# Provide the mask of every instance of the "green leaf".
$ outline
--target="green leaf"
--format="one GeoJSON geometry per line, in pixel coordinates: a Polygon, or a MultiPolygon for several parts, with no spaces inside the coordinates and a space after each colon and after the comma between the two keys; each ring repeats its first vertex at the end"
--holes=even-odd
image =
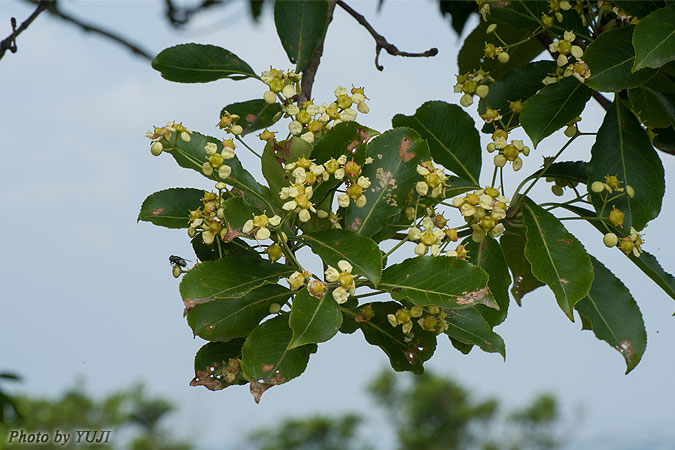
{"type": "MultiPolygon", "coordinates": [[[[665,271],[655,257],[648,252],[642,251],[640,257],[636,257],[631,253],[627,256],[631,261],[660,287],[672,298],[675,300],[675,278],[669,273],[665,271]]],[[[565,205],[564,208],[582,217],[590,218],[589,223],[595,227],[600,233],[605,234],[608,228],[619,236],[623,234],[620,229],[598,222],[596,213],[592,211],[572,205],[565,205]]]]}
{"type": "Polygon", "coordinates": [[[362,175],[370,179],[372,186],[362,192],[367,201],[364,207],[358,208],[353,201],[344,213],[346,228],[365,236],[371,236],[380,230],[388,218],[402,211],[410,192],[414,186],[421,178],[416,169],[419,163],[430,158],[427,144],[416,131],[408,128],[396,128],[386,132],[369,142],[367,149],[367,155],[373,158],[373,163],[363,166],[362,175]]]}
{"type": "Polygon", "coordinates": [[[310,245],[312,251],[316,254],[327,264],[336,268],[339,260],[345,260],[353,266],[353,274],[360,274],[366,276],[376,288],[381,278],[382,268],[381,253],[376,243],[371,239],[348,230],[338,229],[333,229],[315,233],[306,233],[302,235],[303,240],[310,245]]]}
{"type": "Polygon", "coordinates": [[[675,60],[675,27],[672,26],[675,22],[675,5],[671,5],[657,10],[644,17],[636,26],[632,41],[636,55],[633,70],[636,71],[646,67],[653,68],[658,68],[671,61],[675,60]]]}
{"type": "Polygon", "coordinates": [[[269,104],[263,99],[256,99],[247,101],[229,104],[221,110],[221,118],[225,110],[231,114],[240,115],[240,120],[236,123],[243,127],[242,137],[252,132],[270,127],[276,122],[275,117],[281,110],[281,106],[279,103],[269,104]]]}
{"type": "Polygon", "coordinates": [[[241,239],[236,238],[230,242],[220,242],[220,251],[217,243],[209,244],[204,244],[201,234],[197,234],[190,242],[198,259],[202,261],[210,261],[219,259],[223,257],[231,256],[241,258],[250,258],[261,259],[261,256],[252,248],[241,239]]]}
{"type": "MultiPolygon", "coordinates": [[[[632,199],[626,195],[613,199],[600,215],[606,218],[614,205],[625,214],[624,230],[629,231],[631,226],[640,232],[648,222],[659,215],[665,187],[663,166],[647,135],[634,115],[620,102],[615,101],[606,114],[591,151],[591,159],[588,164],[589,188],[593,181],[603,181],[606,175],[616,175],[620,181],[633,187],[635,194],[632,199]]],[[[595,209],[599,212],[603,210],[601,194],[593,194],[592,198],[595,209]]]]}
{"type": "Polygon", "coordinates": [[[634,26],[608,30],[600,34],[586,49],[582,59],[589,65],[591,76],[587,79],[585,84],[596,90],[606,92],[615,92],[640,85],[655,75],[656,71],[652,69],[645,69],[635,72],[631,71],[635,57],[635,52],[631,43],[634,26]]]}
{"type": "Polygon", "coordinates": [[[309,62],[326,29],[328,16],[328,1],[324,0],[283,0],[275,2],[274,17],[276,27],[281,43],[291,62],[296,64],[295,72],[299,73],[303,71],[309,62]]]}
{"type": "Polygon", "coordinates": [[[667,128],[654,129],[655,135],[653,142],[654,147],[662,151],[670,154],[675,156],[675,125],[667,128]]]}
{"type": "Polygon", "coordinates": [[[408,301],[421,306],[435,305],[445,308],[465,308],[480,304],[496,309],[499,308],[488,287],[488,274],[482,269],[462,260],[445,256],[422,256],[407,259],[384,270],[379,288],[388,291],[395,300],[408,301]]]}
{"type": "Polygon", "coordinates": [[[201,198],[204,197],[204,190],[189,188],[172,188],[156,192],[147,197],[143,203],[140,210],[137,221],[151,222],[155,225],[170,228],[188,228],[189,224],[189,211],[199,209],[202,205],[201,198]]]}
{"type": "Polygon", "coordinates": [[[592,90],[570,76],[550,85],[543,87],[540,92],[529,98],[524,104],[520,117],[521,124],[535,146],[545,138],[564,126],[573,119],[580,115],[591,96],[592,90]]]}
{"type": "Polygon", "coordinates": [[[371,320],[356,321],[367,342],[381,348],[388,356],[392,367],[396,372],[409,371],[419,375],[424,372],[423,363],[433,356],[436,346],[436,338],[435,334],[416,327],[412,336],[404,334],[401,326],[392,327],[387,318],[388,314],[395,314],[401,305],[394,302],[377,302],[361,306],[371,305],[375,314],[371,320]]]}
{"type": "Polygon", "coordinates": [[[574,305],[588,294],[593,278],[593,270],[590,259],[583,246],[573,235],[568,232],[557,218],[530,200],[523,203],[524,223],[527,229],[526,236],[525,255],[531,265],[532,274],[540,281],[546,283],[552,290],[560,307],[570,319],[574,322],[573,309],[574,305]]]}
{"type": "Polygon", "coordinates": [[[241,297],[215,300],[197,304],[188,312],[187,320],[195,335],[209,341],[227,341],[233,338],[248,336],[258,325],[260,321],[269,315],[269,308],[272,303],[283,304],[293,295],[291,291],[277,284],[271,284],[262,286],[253,290],[241,297]]]}
{"type": "Polygon", "coordinates": [[[511,289],[511,293],[520,307],[523,296],[545,284],[537,280],[532,273],[530,264],[524,255],[526,240],[521,230],[515,229],[507,228],[508,233],[502,235],[500,239],[500,243],[509,268],[513,277],[513,285],[511,289]]]}
{"type": "Polygon", "coordinates": [[[392,120],[393,127],[402,127],[406,126],[414,129],[428,142],[430,151],[434,160],[461,177],[478,186],[481,167],[481,154],[480,137],[473,120],[461,107],[440,101],[429,101],[419,107],[413,116],[396,115],[392,120]]]}
{"type": "MultiPolygon", "coordinates": [[[[562,161],[551,164],[544,175],[546,178],[550,178],[586,184],[588,179],[587,170],[587,163],[583,161],[562,161]]],[[[541,169],[533,174],[532,176],[536,176],[544,171],[541,169]]]]}
{"type": "Polygon", "coordinates": [[[324,163],[332,158],[337,159],[342,155],[352,155],[358,164],[363,164],[365,157],[365,145],[369,140],[375,136],[372,130],[362,126],[355,122],[342,122],[332,128],[315,142],[312,157],[316,164],[324,163]]]}
{"type": "Polygon", "coordinates": [[[288,163],[295,162],[302,156],[309,157],[312,150],[312,146],[301,139],[293,136],[291,139],[278,142],[274,140],[268,141],[263,152],[261,164],[263,174],[269,185],[272,197],[274,202],[281,206],[287,201],[280,198],[279,194],[283,187],[288,187],[293,180],[292,174],[285,170],[284,166],[288,163]]]}
{"type": "Polygon", "coordinates": [[[509,305],[509,296],[508,289],[511,283],[511,279],[509,275],[508,266],[501,247],[497,241],[491,238],[486,238],[478,244],[469,238],[465,246],[468,251],[468,261],[482,269],[489,274],[488,287],[499,307],[499,310],[488,308],[483,305],[477,305],[476,310],[480,312],[490,325],[494,326],[503,322],[506,318],[509,305]]]}
{"type": "Polygon", "coordinates": [[[660,72],[647,83],[637,87],[628,91],[629,98],[631,103],[632,110],[642,123],[651,128],[667,128],[675,125],[675,81],[669,76],[664,73],[660,72]]]}
{"type": "Polygon", "coordinates": [[[293,332],[293,338],[288,348],[291,349],[308,344],[313,344],[327,341],[336,335],[342,323],[342,314],[337,303],[330,294],[325,295],[320,299],[310,295],[307,288],[303,288],[296,296],[293,301],[290,316],[289,324],[293,332]]]}
{"type": "Polygon", "coordinates": [[[639,257],[635,257],[632,253],[627,257],[635,264],[665,292],[672,298],[675,300],[675,277],[664,270],[656,258],[648,252],[642,251],[639,257]]]}
{"type": "Polygon", "coordinates": [[[497,334],[492,331],[492,327],[476,308],[466,308],[468,309],[448,310],[446,320],[448,328],[445,332],[448,336],[465,344],[469,344],[476,345],[485,352],[498,353],[505,358],[505,345],[503,339],[497,334]]]}
{"type": "MultiPolygon", "coordinates": [[[[251,174],[244,169],[236,155],[233,159],[225,160],[225,164],[230,166],[232,170],[231,175],[225,181],[219,178],[216,171],[209,178],[215,181],[223,181],[239,190],[242,197],[247,204],[257,208],[261,213],[265,210],[270,213],[276,212],[274,204],[269,200],[271,196],[268,188],[259,184],[251,174]]],[[[213,137],[203,135],[194,131],[189,142],[185,142],[174,133],[170,141],[163,141],[165,152],[170,154],[181,167],[194,170],[203,175],[202,166],[207,160],[207,155],[204,149],[206,144],[210,142],[215,144],[219,153],[223,148],[221,141],[213,137]],[[167,151],[167,147],[174,149],[167,151]]]]}
{"type": "MultiPolygon", "coordinates": [[[[490,73],[493,78],[500,79],[518,66],[528,63],[545,49],[543,45],[535,38],[515,47],[510,53],[511,58],[508,63],[502,64],[496,59],[483,58],[485,42],[489,42],[496,46],[503,45],[494,34],[487,34],[488,23],[480,21],[479,25],[466,37],[458,55],[458,61],[459,73],[462,74],[482,68],[490,73]]],[[[500,24],[498,28],[498,35],[508,43],[513,43],[521,41],[527,37],[536,25],[531,28],[524,27],[518,28],[505,24],[500,24]]]]}
{"type": "Polygon", "coordinates": [[[601,263],[594,258],[592,259],[595,277],[590,291],[587,296],[576,304],[575,308],[581,316],[586,318],[597,338],[603,340],[620,352],[626,362],[628,373],[636,367],[643,355],[646,348],[647,337],[642,316],[637,304],[625,285],[601,263]]]}
{"type": "Polygon", "coordinates": [[[215,300],[240,297],[254,289],[265,284],[275,283],[282,277],[286,277],[293,273],[293,268],[261,259],[230,257],[224,257],[215,261],[205,261],[193,268],[184,276],[180,285],[180,293],[185,303],[191,301],[198,303],[215,300]]]}
{"type": "MultiPolygon", "coordinates": [[[[500,24],[497,33],[501,34],[500,30],[505,24],[521,30],[526,30],[531,33],[538,30],[542,14],[553,16],[550,10],[550,3],[546,0],[539,1],[527,0],[493,4],[491,13],[487,19],[500,24]]],[[[569,30],[574,31],[576,35],[590,41],[591,37],[588,34],[588,27],[583,24],[578,13],[575,10],[559,11],[563,18],[562,22],[554,20],[551,30],[556,34],[560,35],[569,30]]],[[[507,44],[514,41],[506,40],[507,44]]]]}
{"type": "MultiPolygon", "coordinates": [[[[556,71],[558,65],[553,61],[539,61],[517,67],[510,71],[504,76],[491,85],[487,96],[480,100],[478,107],[479,114],[485,114],[487,107],[500,111],[503,123],[510,123],[510,126],[515,127],[520,123],[519,116],[510,110],[509,101],[525,101],[540,90],[543,86],[542,81],[547,75],[556,71]]],[[[490,133],[494,131],[495,125],[486,123],[481,130],[485,133],[490,133]]]]}
{"type": "Polygon", "coordinates": [[[250,66],[234,54],[218,46],[189,43],[168,48],[159,53],[152,62],[152,67],[161,73],[162,77],[170,81],[185,83],[201,83],[213,81],[223,78],[229,78],[233,80],[239,80],[257,76],[250,66]]]}
{"type": "Polygon", "coordinates": [[[195,376],[189,386],[197,386],[201,385],[212,391],[221,390],[229,386],[246,384],[247,382],[243,377],[239,368],[239,363],[237,359],[241,357],[241,350],[244,340],[242,339],[238,339],[228,342],[208,343],[201,347],[195,357],[194,365],[195,371],[195,376]]]}
{"type": "Polygon", "coordinates": [[[637,18],[642,18],[658,8],[665,6],[665,2],[652,0],[642,0],[638,1],[632,0],[615,0],[613,3],[629,15],[639,17],[637,18]]]}
{"type": "Polygon", "coordinates": [[[245,376],[250,382],[250,390],[257,404],[264,392],[271,387],[285,383],[302,374],[306,368],[311,354],[316,352],[317,348],[316,344],[311,344],[291,349],[287,349],[294,335],[288,323],[289,319],[288,314],[282,314],[259,325],[247,338],[242,349],[242,369],[245,376]]]}

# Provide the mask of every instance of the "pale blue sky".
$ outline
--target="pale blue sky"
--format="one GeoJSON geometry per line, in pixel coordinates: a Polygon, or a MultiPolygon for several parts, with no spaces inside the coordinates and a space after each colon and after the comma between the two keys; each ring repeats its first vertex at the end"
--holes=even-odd
{"type": "MultiPolygon", "coordinates": [[[[193,85],[174,84],[162,79],[147,62],[102,39],[85,34],[44,14],[18,40],[19,53],[6,55],[0,62],[0,128],[3,138],[0,171],[0,246],[4,263],[0,277],[3,305],[0,321],[0,370],[14,370],[24,376],[23,391],[52,395],[71,385],[78,375],[85,376],[89,390],[101,394],[142,379],[152,392],[165,395],[180,404],[180,413],[172,419],[176,431],[199,442],[202,448],[238,448],[248,430],[273,423],[284,414],[300,415],[312,412],[362,411],[371,406],[364,396],[364,385],[388,361],[383,353],[365,342],[359,332],[320,345],[303,377],[268,391],[257,406],[245,387],[213,392],[189,386],[194,353],[204,342],[194,338],[182,315],[183,307],[167,259],[171,253],[194,259],[186,234],[135,221],[142,200],[153,191],[176,186],[211,187],[198,173],[178,168],[170,157],[152,158],[145,132],[153,126],[177,119],[190,128],[217,136],[218,112],[227,103],[261,97],[265,88],[254,80],[193,85]]],[[[428,367],[456,378],[482,396],[495,395],[513,407],[524,404],[538,391],[549,390],[561,397],[570,416],[584,405],[570,448],[659,449],[675,440],[672,416],[674,365],[673,301],[618,253],[604,248],[597,232],[577,222],[568,228],[579,235],[586,248],[623,278],[640,305],[648,328],[648,349],[640,365],[627,377],[621,355],[565,317],[544,287],[525,297],[523,308],[512,307],[507,322],[495,329],[507,342],[507,360],[475,350],[465,357],[442,338],[428,367]]],[[[440,55],[432,59],[401,59],[382,54],[383,73],[374,69],[374,45],[369,35],[343,11],[337,10],[313,93],[317,100],[329,100],[336,85],[365,85],[371,111],[364,123],[382,132],[396,113],[412,114],[425,100],[459,101],[453,90],[458,42],[449,25],[438,16],[436,2],[386,1],[381,15],[375,15],[376,2],[357,1],[351,4],[367,16],[376,29],[403,50],[419,51],[438,46],[440,55]]],[[[181,33],[166,26],[160,1],[82,1],[65,3],[64,7],[78,16],[122,32],[155,53],[168,46],[190,41],[216,44],[235,52],[259,72],[270,67],[291,68],[275,34],[271,13],[253,27],[241,3],[202,18],[181,33]]],[[[675,213],[667,211],[646,229],[646,249],[657,256],[666,270],[675,271],[671,232],[675,213]]],[[[33,10],[19,1],[0,0],[0,38],[7,34],[10,15],[21,21],[33,10]]],[[[547,139],[527,158],[522,174],[538,169],[542,155],[552,155],[562,142],[559,134],[547,139]]],[[[674,205],[675,159],[666,155],[666,205],[674,205]]],[[[604,111],[589,102],[581,128],[596,129],[604,111]]],[[[566,160],[587,158],[592,139],[579,139],[566,160]]],[[[257,175],[256,159],[243,155],[244,165],[257,175]]],[[[536,193],[542,199],[551,194],[545,186],[536,193]]],[[[516,177],[505,180],[512,191],[516,177]]]]}

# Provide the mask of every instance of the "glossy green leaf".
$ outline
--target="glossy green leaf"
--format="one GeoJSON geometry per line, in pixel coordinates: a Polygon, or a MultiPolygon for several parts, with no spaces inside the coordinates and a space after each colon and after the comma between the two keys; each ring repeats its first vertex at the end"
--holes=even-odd
{"type": "MultiPolygon", "coordinates": [[[[415,129],[428,143],[430,151],[434,161],[441,164],[459,176],[478,186],[481,167],[481,150],[479,134],[475,127],[474,121],[461,107],[440,101],[425,102],[412,116],[396,115],[392,120],[393,127],[409,127],[415,129]]],[[[372,156],[370,150],[368,156],[372,156]]]]}
{"type": "Polygon", "coordinates": [[[404,334],[401,326],[392,327],[387,318],[388,314],[395,314],[398,309],[403,306],[394,302],[377,302],[368,304],[372,307],[375,314],[371,320],[356,321],[367,342],[381,348],[389,358],[392,367],[396,372],[409,371],[419,375],[424,372],[423,363],[432,356],[436,348],[436,335],[415,326],[412,336],[404,334]]]}
{"type": "Polygon", "coordinates": [[[675,155],[675,125],[667,128],[654,129],[655,135],[653,142],[654,147],[666,153],[673,155],[675,155]]]}
{"type": "Polygon", "coordinates": [[[156,192],[147,197],[141,207],[137,220],[153,223],[155,225],[170,228],[188,228],[189,224],[189,211],[199,209],[202,205],[201,198],[204,197],[204,190],[189,188],[172,188],[156,192]]]}
{"type": "Polygon", "coordinates": [[[208,301],[239,297],[258,287],[266,284],[275,283],[282,277],[286,277],[293,273],[294,269],[289,266],[270,262],[262,259],[231,257],[224,257],[215,261],[206,261],[193,268],[184,276],[180,285],[180,292],[184,302],[192,301],[198,303],[208,301]]]}
{"type": "Polygon", "coordinates": [[[237,358],[241,358],[241,350],[244,340],[242,339],[236,339],[229,342],[208,343],[201,347],[195,357],[194,365],[195,371],[195,376],[190,383],[190,386],[203,386],[212,391],[221,390],[232,385],[240,385],[248,383],[239,369],[239,365],[237,358]]]}
{"type": "Polygon", "coordinates": [[[345,260],[351,264],[353,268],[352,273],[364,275],[377,287],[381,277],[382,269],[381,253],[376,243],[371,239],[348,230],[338,229],[333,229],[315,233],[307,233],[302,235],[302,239],[311,247],[312,251],[320,257],[326,264],[336,268],[339,260],[345,260]]]}
{"type": "Polygon", "coordinates": [[[634,63],[633,70],[637,71],[646,67],[653,68],[658,68],[670,61],[675,60],[675,20],[675,4],[670,5],[656,10],[642,19],[636,26],[632,41],[636,55],[634,63]]]}
{"type": "Polygon", "coordinates": [[[275,2],[274,17],[277,33],[290,61],[296,64],[296,72],[299,73],[303,71],[309,62],[326,29],[328,16],[328,0],[282,0],[275,2]]]}
{"type": "Polygon", "coordinates": [[[253,290],[241,297],[215,300],[197,304],[188,312],[187,320],[195,335],[209,341],[227,341],[233,338],[248,336],[258,325],[260,321],[269,315],[269,308],[272,303],[283,305],[293,293],[289,290],[277,284],[271,284],[262,286],[253,290]]]}
{"type": "Polygon", "coordinates": [[[263,152],[261,165],[263,174],[269,185],[273,200],[280,206],[287,201],[280,198],[279,194],[283,187],[288,187],[294,180],[292,174],[284,168],[286,164],[297,161],[302,156],[308,157],[312,151],[312,146],[299,138],[294,137],[286,141],[279,141],[269,140],[263,152]]]}
{"type": "Polygon", "coordinates": [[[293,338],[288,348],[291,349],[308,344],[313,344],[327,341],[336,335],[342,323],[342,315],[339,306],[330,293],[319,298],[310,295],[306,287],[298,292],[293,301],[290,316],[289,324],[293,332],[293,338]]]}
{"type": "Polygon", "coordinates": [[[363,164],[365,157],[365,145],[374,135],[371,131],[355,122],[342,122],[332,128],[324,135],[315,142],[312,154],[312,159],[318,164],[324,163],[332,158],[337,159],[342,155],[351,155],[358,164],[363,164]]]}
{"type": "MultiPolygon", "coordinates": [[[[459,74],[463,74],[481,68],[489,72],[493,78],[500,79],[518,66],[528,63],[545,49],[543,45],[535,38],[515,47],[510,53],[511,58],[508,63],[502,64],[496,59],[483,58],[485,42],[489,42],[496,46],[503,45],[494,34],[487,34],[487,28],[489,24],[481,20],[478,26],[466,37],[458,55],[459,74]]],[[[525,28],[518,28],[505,24],[499,24],[498,34],[507,42],[512,43],[523,41],[530,33],[531,29],[525,28]]]]}
{"type": "Polygon", "coordinates": [[[362,175],[369,178],[372,184],[369,188],[362,190],[367,200],[365,207],[359,208],[352,201],[344,213],[346,228],[365,236],[371,236],[380,230],[387,219],[400,212],[406,203],[410,192],[414,186],[421,178],[416,169],[421,161],[430,160],[429,149],[425,140],[421,138],[416,131],[408,128],[396,128],[386,132],[369,142],[367,148],[367,155],[373,158],[373,163],[363,166],[362,175]]]}
{"type": "Polygon", "coordinates": [[[170,81],[185,83],[201,83],[213,81],[223,78],[229,78],[233,80],[238,80],[257,76],[250,66],[234,54],[227,50],[217,46],[190,43],[179,45],[165,49],[156,56],[152,62],[152,67],[161,73],[162,77],[170,81]]]}
{"type": "MultiPolygon", "coordinates": [[[[487,96],[480,100],[478,107],[479,114],[484,114],[488,107],[499,111],[502,116],[502,122],[514,127],[520,123],[519,114],[515,114],[510,110],[509,101],[525,101],[540,90],[543,86],[542,81],[547,75],[556,71],[558,65],[553,61],[538,61],[517,67],[510,71],[504,76],[489,86],[489,92],[487,96]]],[[[484,124],[482,131],[486,133],[492,133],[495,129],[495,124],[484,124]]]]}
{"type": "Polygon", "coordinates": [[[527,229],[526,234],[527,242],[525,246],[525,255],[531,266],[532,274],[540,281],[546,283],[553,292],[560,307],[570,319],[574,322],[573,308],[576,303],[587,295],[593,280],[593,269],[590,259],[583,246],[573,235],[568,232],[557,218],[550,213],[528,199],[523,205],[524,223],[527,229]]]}
{"type": "Polygon", "coordinates": [[[488,274],[482,269],[462,260],[445,256],[422,256],[407,259],[400,263],[389,266],[384,270],[379,288],[388,292],[395,300],[408,301],[421,306],[429,306],[434,305],[446,308],[465,308],[481,304],[497,309],[498,306],[488,287],[488,274]]]}
{"type": "Polygon", "coordinates": [[[575,308],[581,316],[586,318],[597,338],[605,341],[611,346],[620,352],[624,358],[627,366],[627,373],[634,369],[642,357],[646,349],[647,337],[642,315],[636,302],[624,284],[601,263],[594,258],[592,259],[595,276],[591,289],[587,296],[576,304],[575,308]]]}
{"type": "Polygon", "coordinates": [[[495,239],[490,238],[486,238],[478,244],[469,238],[465,246],[468,251],[468,261],[481,268],[489,274],[488,287],[499,307],[499,310],[488,308],[483,305],[477,305],[476,310],[480,312],[490,325],[494,326],[503,322],[506,318],[509,305],[509,296],[508,289],[511,283],[508,266],[501,247],[495,239]]]}
{"type": "MultiPolygon", "coordinates": [[[[498,3],[492,4],[491,12],[487,19],[499,23],[497,32],[501,34],[499,30],[505,25],[509,25],[514,27],[532,32],[540,25],[540,19],[543,13],[554,17],[550,10],[550,2],[547,0],[524,0],[502,3],[498,3]]],[[[564,31],[573,30],[577,36],[590,40],[592,39],[588,35],[588,27],[583,24],[577,11],[573,9],[566,11],[562,10],[558,11],[563,19],[561,23],[554,19],[551,30],[558,35],[563,35],[564,31]]],[[[507,43],[514,42],[507,39],[507,43]]]]}
{"type": "Polygon", "coordinates": [[[488,322],[476,308],[448,310],[446,321],[449,328],[444,332],[454,339],[466,344],[476,345],[484,351],[492,353],[498,353],[505,358],[505,345],[503,339],[492,330],[492,326],[488,322]]]}
{"type": "Polygon", "coordinates": [[[524,104],[520,117],[521,124],[535,146],[545,138],[566,125],[570,121],[580,115],[591,96],[592,90],[570,76],[550,85],[544,86],[539,92],[528,99],[524,104]]]}
{"type": "Polygon", "coordinates": [[[311,344],[291,349],[287,349],[293,337],[293,332],[290,327],[288,314],[282,314],[259,325],[247,338],[242,349],[242,369],[246,377],[250,382],[250,390],[257,404],[264,392],[273,386],[285,383],[302,374],[306,368],[311,354],[316,352],[317,348],[316,344],[311,344]]]}
{"type": "MultiPolygon", "coordinates": [[[[666,293],[675,300],[675,277],[664,270],[656,258],[646,251],[642,251],[639,257],[635,257],[631,252],[628,257],[631,261],[660,287],[666,293]]],[[[589,223],[595,227],[600,233],[605,234],[607,231],[606,224],[599,222],[595,212],[590,210],[572,205],[565,205],[564,208],[580,216],[590,218],[589,223]]],[[[622,231],[611,226],[607,225],[618,236],[623,236],[622,231]]]]}
{"type": "Polygon", "coordinates": [[[263,99],[255,99],[247,101],[229,104],[221,110],[221,117],[225,111],[233,114],[240,115],[240,120],[236,123],[244,128],[240,136],[244,136],[252,132],[272,126],[276,121],[275,116],[282,111],[280,103],[269,104],[263,99]]]}
{"type": "Polygon", "coordinates": [[[507,228],[508,233],[501,236],[500,243],[509,268],[513,278],[513,284],[511,288],[511,293],[519,306],[521,305],[522,298],[528,293],[544,285],[544,284],[534,277],[529,261],[524,256],[526,240],[522,230],[511,229],[507,228]]]}
{"type": "Polygon", "coordinates": [[[638,87],[628,91],[629,97],[631,104],[631,108],[640,121],[648,127],[653,128],[667,128],[675,125],[675,80],[664,73],[661,72],[648,82],[638,87]]]}
{"type": "MultiPolygon", "coordinates": [[[[270,200],[271,196],[268,188],[258,183],[252,175],[244,169],[237,156],[224,162],[233,170],[227,180],[221,180],[216,171],[209,178],[215,181],[223,181],[237,189],[246,203],[256,208],[261,212],[266,210],[269,214],[275,212],[275,207],[270,200]]],[[[223,148],[221,141],[213,137],[203,135],[193,131],[190,141],[186,142],[173,134],[169,141],[164,141],[165,152],[170,154],[175,159],[179,166],[197,171],[203,175],[202,166],[207,160],[207,155],[204,149],[206,144],[210,142],[215,144],[219,153],[223,148]],[[165,151],[170,144],[173,150],[165,151]]]]}
{"type": "Polygon", "coordinates": [[[191,240],[191,244],[196,255],[200,261],[211,261],[230,256],[241,258],[250,258],[261,259],[261,255],[240,238],[236,238],[229,242],[220,242],[220,249],[217,243],[205,244],[200,234],[198,234],[191,240]]]}
{"type": "MultiPolygon", "coordinates": [[[[615,102],[606,114],[591,151],[591,159],[588,164],[589,186],[596,180],[604,181],[606,175],[616,175],[619,180],[623,182],[622,186],[631,185],[634,190],[634,197],[623,196],[616,198],[606,207],[601,215],[606,218],[614,205],[625,214],[624,230],[628,231],[631,226],[640,231],[651,220],[659,215],[665,187],[663,166],[646,133],[634,115],[620,102],[615,102]]],[[[599,212],[603,210],[602,194],[593,194],[592,198],[595,209],[599,212]]]]}
{"type": "Polygon", "coordinates": [[[632,69],[635,57],[635,52],[632,45],[632,39],[634,26],[612,29],[602,33],[588,46],[583,55],[583,59],[589,66],[591,75],[586,81],[586,85],[596,90],[606,92],[615,92],[640,85],[655,75],[656,71],[652,69],[643,69],[633,73],[632,69]]]}

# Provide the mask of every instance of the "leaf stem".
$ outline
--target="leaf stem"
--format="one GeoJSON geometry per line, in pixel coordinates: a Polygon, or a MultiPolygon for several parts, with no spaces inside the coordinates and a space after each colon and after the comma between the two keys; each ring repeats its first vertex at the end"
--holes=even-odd
{"type": "Polygon", "coordinates": [[[235,135],[235,138],[241,143],[250,151],[256,156],[260,159],[262,159],[262,156],[254,150],[248,145],[246,143],[239,135],[235,135]]]}

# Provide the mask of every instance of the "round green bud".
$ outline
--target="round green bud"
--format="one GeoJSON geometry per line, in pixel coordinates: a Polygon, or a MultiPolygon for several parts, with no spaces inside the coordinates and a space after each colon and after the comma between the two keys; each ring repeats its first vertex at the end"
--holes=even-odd
{"type": "Polygon", "coordinates": [[[175,265],[172,269],[172,273],[175,278],[177,278],[181,275],[182,271],[181,267],[179,265],[175,265]]]}
{"type": "Polygon", "coordinates": [[[508,52],[503,52],[499,54],[498,59],[500,63],[504,64],[508,63],[510,59],[510,54],[509,56],[508,52]]]}
{"type": "Polygon", "coordinates": [[[604,235],[603,240],[604,245],[608,247],[612,247],[616,246],[618,242],[618,238],[616,234],[610,232],[604,235]]]}
{"type": "Polygon", "coordinates": [[[159,142],[154,142],[151,146],[151,151],[152,155],[157,156],[158,156],[162,153],[163,149],[163,145],[159,142]]]}
{"type": "Polygon", "coordinates": [[[604,189],[604,185],[602,182],[598,181],[594,181],[591,185],[591,191],[595,193],[599,193],[603,191],[604,189]]]}
{"type": "Polygon", "coordinates": [[[563,187],[560,187],[562,186],[555,184],[557,185],[552,186],[552,188],[551,189],[555,196],[562,196],[563,194],[563,187]]]}

